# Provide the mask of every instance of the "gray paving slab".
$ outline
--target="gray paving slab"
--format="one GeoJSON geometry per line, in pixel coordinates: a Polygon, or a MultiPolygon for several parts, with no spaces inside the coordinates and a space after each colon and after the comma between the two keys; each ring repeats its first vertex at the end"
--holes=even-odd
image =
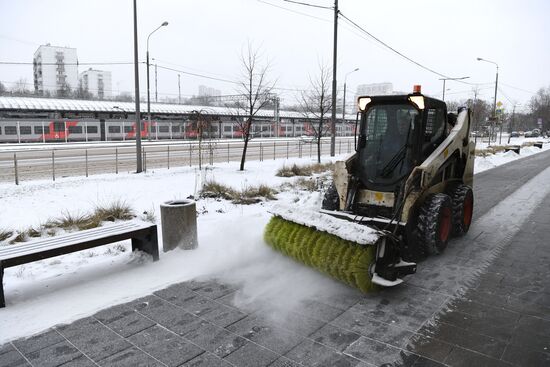
{"type": "Polygon", "coordinates": [[[11,367],[16,367],[31,366],[23,356],[23,355],[13,348],[9,350],[5,349],[4,348],[4,352],[0,356],[0,366],[11,367]]]}
{"type": "Polygon", "coordinates": [[[29,338],[21,339],[14,341],[13,344],[21,353],[26,354],[39,350],[60,342],[64,340],[63,336],[53,329],[43,333],[33,336],[29,338]]]}
{"type": "Polygon", "coordinates": [[[203,349],[191,343],[174,333],[160,326],[156,325],[131,336],[129,339],[132,343],[155,358],[169,366],[178,366],[204,353],[203,349]]]}
{"type": "Polygon", "coordinates": [[[222,358],[228,355],[241,347],[247,343],[247,340],[223,328],[217,326],[207,321],[201,321],[194,329],[183,335],[185,339],[214,354],[222,358]]]}
{"type": "Polygon", "coordinates": [[[345,354],[350,355],[360,360],[371,364],[377,366],[388,364],[413,364],[419,356],[413,354],[378,341],[364,337],[361,337],[347,347],[344,351],[345,354]]]}
{"type": "Polygon", "coordinates": [[[182,367],[232,367],[232,364],[220,358],[213,354],[206,352],[208,353],[204,353],[190,361],[183,364],[182,367]]]}
{"type": "Polygon", "coordinates": [[[233,332],[262,346],[266,347],[280,354],[284,354],[305,339],[304,337],[290,331],[278,327],[276,323],[270,320],[266,317],[262,317],[259,315],[251,315],[226,328],[233,332]]]}
{"type": "Polygon", "coordinates": [[[284,356],[305,366],[326,367],[332,366],[336,367],[353,367],[359,365],[360,361],[348,355],[346,355],[326,346],[308,339],[299,344],[284,356]]]}
{"type": "Polygon", "coordinates": [[[269,366],[273,362],[281,356],[268,349],[258,345],[254,343],[248,342],[243,346],[230,354],[224,359],[233,364],[238,366],[249,367],[262,367],[269,366]]]}
{"type": "Polygon", "coordinates": [[[117,367],[164,367],[164,364],[157,360],[140,350],[135,348],[130,348],[112,355],[98,362],[101,366],[117,367]]]}
{"type": "Polygon", "coordinates": [[[58,343],[25,355],[32,365],[38,365],[42,367],[53,367],[63,365],[84,355],[73,345],[66,341],[63,341],[58,343]]]}
{"type": "Polygon", "coordinates": [[[79,320],[71,324],[57,327],[56,330],[66,338],[77,348],[93,360],[100,360],[131,347],[131,344],[124,338],[118,335],[110,329],[92,317],[79,320]]]}

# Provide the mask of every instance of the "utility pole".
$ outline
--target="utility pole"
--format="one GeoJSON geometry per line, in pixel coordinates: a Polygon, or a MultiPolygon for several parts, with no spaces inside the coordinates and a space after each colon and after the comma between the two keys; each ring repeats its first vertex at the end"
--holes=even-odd
{"type": "Polygon", "coordinates": [[[158,103],[158,89],[157,80],[158,82],[157,75],[157,65],[155,62],[155,102],[158,103]]]}
{"type": "Polygon", "coordinates": [[[134,60],[135,82],[135,104],[136,134],[136,173],[142,173],[141,145],[141,128],[140,105],[139,82],[138,48],[137,23],[137,11],[136,0],[133,1],[134,13],[134,60]]]}
{"type": "Polygon", "coordinates": [[[474,121],[475,129],[476,133],[474,138],[474,142],[477,143],[477,136],[479,135],[478,124],[477,119],[476,121],[476,116],[475,111],[476,113],[477,98],[478,90],[477,85],[474,89],[474,99],[472,109],[472,118],[474,121]]]}
{"type": "Polygon", "coordinates": [[[332,92],[332,100],[331,127],[331,141],[330,154],[332,157],[335,156],[335,147],[336,125],[336,105],[337,83],[336,77],[337,73],[337,40],[338,18],[338,0],[335,0],[334,5],[334,24],[333,47],[333,69],[332,92]]]}
{"type": "Polygon", "coordinates": [[[512,130],[513,132],[513,128],[515,121],[515,110],[517,105],[518,104],[514,103],[513,108],[512,117],[510,122],[509,131],[508,143],[506,144],[510,144],[511,136],[512,130]]]}
{"type": "Polygon", "coordinates": [[[180,74],[178,74],[178,104],[181,104],[181,89],[180,78],[180,74]]]}

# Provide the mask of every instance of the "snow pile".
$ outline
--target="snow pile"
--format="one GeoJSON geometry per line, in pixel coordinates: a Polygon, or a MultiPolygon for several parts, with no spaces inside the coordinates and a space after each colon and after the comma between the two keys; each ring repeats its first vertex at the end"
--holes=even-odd
{"type": "Polygon", "coordinates": [[[336,218],[326,214],[319,213],[318,211],[308,210],[301,207],[297,210],[287,206],[278,205],[271,208],[270,212],[284,219],[331,234],[346,240],[363,245],[370,245],[375,244],[380,237],[380,232],[367,226],[336,218]]]}

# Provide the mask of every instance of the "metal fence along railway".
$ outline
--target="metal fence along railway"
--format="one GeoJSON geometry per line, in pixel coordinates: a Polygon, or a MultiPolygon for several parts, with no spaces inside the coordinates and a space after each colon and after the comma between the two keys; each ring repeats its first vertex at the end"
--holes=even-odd
{"type": "MultiPolygon", "coordinates": [[[[17,185],[21,182],[39,179],[50,179],[54,181],[61,177],[89,176],[94,174],[136,172],[136,151],[134,145],[113,144],[106,146],[80,145],[72,147],[44,147],[25,150],[0,150],[0,182],[13,182],[17,185]]],[[[197,141],[165,144],[151,144],[142,146],[142,158],[145,171],[160,168],[168,169],[178,167],[205,165],[227,162],[240,162],[243,146],[243,141],[210,140],[201,142],[200,148],[197,141]]],[[[308,157],[315,158],[317,154],[317,145],[310,140],[290,139],[266,139],[249,141],[246,161],[260,161],[296,157],[303,158],[308,157]]],[[[339,137],[336,142],[336,154],[350,153],[354,148],[354,139],[347,137],[339,137]]],[[[321,155],[330,154],[330,139],[324,138],[321,142],[321,155]]]]}

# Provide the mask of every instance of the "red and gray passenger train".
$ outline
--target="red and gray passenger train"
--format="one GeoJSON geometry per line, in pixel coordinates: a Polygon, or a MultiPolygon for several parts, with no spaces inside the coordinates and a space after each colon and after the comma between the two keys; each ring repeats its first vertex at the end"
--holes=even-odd
{"type": "MultiPolygon", "coordinates": [[[[132,140],[136,138],[137,129],[135,121],[120,119],[53,119],[0,119],[0,143],[49,142],[119,141],[132,140]]],[[[145,139],[150,138],[155,140],[178,139],[197,139],[199,134],[196,121],[188,120],[161,120],[149,122],[145,119],[142,123],[141,137],[145,139]]],[[[282,119],[277,125],[273,120],[257,120],[253,125],[253,137],[297,137],[305,135],[312,135],[313,130],[308,119],[282,119]]],[[[202,131],[203,137],[218,138],[242,138],[242,131],[238,123],[231,119],[221,120],[209,124],[207,131],[202,131]]],[[[353,124],[338,124],[337,136],[349,136],[353,134],[353,124]]]]}

